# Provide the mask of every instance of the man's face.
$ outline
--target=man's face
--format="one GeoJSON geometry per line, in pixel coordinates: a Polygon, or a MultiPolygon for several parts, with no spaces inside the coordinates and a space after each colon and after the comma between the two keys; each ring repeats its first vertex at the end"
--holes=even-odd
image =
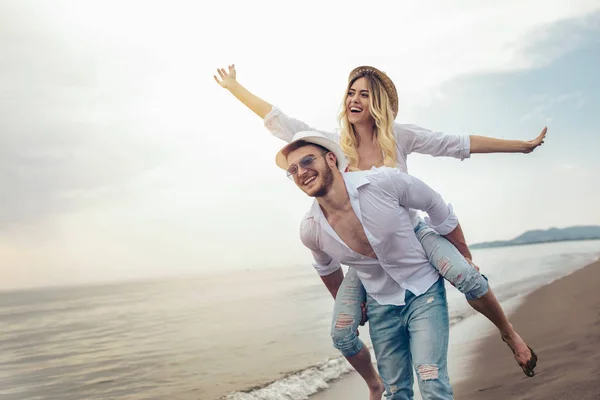
{"type": "Polygon", "coordinates": [[[307,145],[290,152],[287,156],[288,166],[288,171],[293,170],[293,179],[298,187],[311,197],[322,197],[328,193],[334,179],[334,174],[332,168],[329,164],[333,163],[333,168],[335,168],[335,159],[329,154],[324,154],[323,150],[317,146],[307,145]]]}

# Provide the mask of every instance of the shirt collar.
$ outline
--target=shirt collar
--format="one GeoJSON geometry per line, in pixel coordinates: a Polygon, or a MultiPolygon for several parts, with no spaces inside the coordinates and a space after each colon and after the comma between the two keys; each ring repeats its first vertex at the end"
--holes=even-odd
{"type": "MultiPolygon", "coordinates": [[[[342,173],[346,186],[349,195],[351,200],[357,199],[358,195],[358,188],[370,183],[369,176],[377,172],[376,168],[374,167],[370,170],[347,172],[342,173]]],[[[317,200],[315,198],[307,217],[315,219],[313,220],[318,221],[324,216],[321,208],[317,200]]]]}
{"type": "Polygon", "coordinates": [[[371,170],[348,172],[342,174],[344,178],[347,187],[352,186],[355,190],[362,186],[370,183],[369,176],[377,172],[377,170],[374,166],[371,170]]]}

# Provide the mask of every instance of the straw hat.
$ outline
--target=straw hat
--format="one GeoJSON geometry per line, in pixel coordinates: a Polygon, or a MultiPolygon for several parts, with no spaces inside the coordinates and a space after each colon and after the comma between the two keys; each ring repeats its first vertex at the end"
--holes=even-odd
{"type": "Polygon", "coordinates": [[[302,131],[295,134],[291,142],[285,145],[276,155],[276,162],[277,166],[285,170],[288,168],[287,158],[284,154],[287,148],[296,142],[301,141],[317,144],[334,153],[337,159],[337,164],[338,168],[342,173],[348,165],[348,161],[339,145],[320,132],[316,131],[302,131]]]}
{"type": "Polygon", "coordinates": [[[380,82],[387,93],[390,100],[392,110],[394,114],[394,118],[396,118],[398,111],[398,96],[396,88],[394,84],[390,78],[382,71],[370,66],[360,66],[351,71],[349,78],[349,82],[356,79],[356,78],[364,76],[368,74],[373,76],[377,78],[380,82]]]}

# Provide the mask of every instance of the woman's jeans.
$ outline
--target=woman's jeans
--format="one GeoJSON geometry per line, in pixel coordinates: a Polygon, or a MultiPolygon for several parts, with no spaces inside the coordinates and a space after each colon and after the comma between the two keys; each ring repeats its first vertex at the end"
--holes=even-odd
{"type": "MultiPolygon", "coordinates": [[[[422,245],[431,263],[438,271],[442,277],[448,281],[466,296],[467,300],[478,299],[487,293],[489,286],[486,278],[467,262],[457,249],[448,241],[428,226],[425,222],[421,221],[415,229],[415,234],[422,245]]],[[[357,335],[358,327],[362,317],[361,304],[366,302],[366,293],[353,267],[349,269],[337,293],[334,309],[331,333],[334,345],[346,358],[357,354],[364,345],[357,335]]]]}

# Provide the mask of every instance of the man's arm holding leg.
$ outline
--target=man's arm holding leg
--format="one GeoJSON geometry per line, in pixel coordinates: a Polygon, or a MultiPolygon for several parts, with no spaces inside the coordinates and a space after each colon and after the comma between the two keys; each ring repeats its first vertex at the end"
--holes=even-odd
{"type": "Polygon", "coordinates": [[[335,299],[340,286],[344,278],[343,270],[340,268],[334,272],[330,274],[325,276],[320,276],[323,282],[331,294],[334,299],[335,299]]]}
{"type": "Polygon", "coordinates": [[[468,260],[472,260],[472,256],[468,247],[462,230],[460,224],[457,224],[456,228],[446,235],[441,235],[444,237],[457,248],[462,255],[468,260]]]}
{"type": "Polygon", "coordinates": [[[398,200],[400,204],[406,207],[425,211],[429,217],[428,225],[453,244],[466,259],[470,261],[472,257],[458,219],[450,207],[436,191],[420,180],[414,177],[396,170],[390,172],[398,195],[398,200]]]}

